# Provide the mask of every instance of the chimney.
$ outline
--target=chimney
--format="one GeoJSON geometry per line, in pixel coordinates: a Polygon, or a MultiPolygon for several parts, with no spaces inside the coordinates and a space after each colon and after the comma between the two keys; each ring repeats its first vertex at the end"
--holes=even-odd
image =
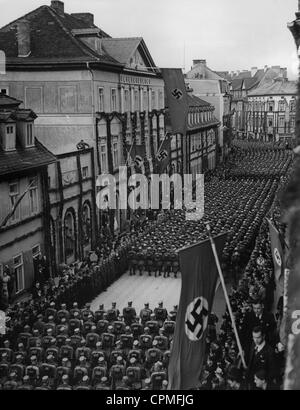
{"type": "Polygon", "coordinates": [[[264,67],[264,72],[266,72],[267,71],[269,67],[266,65],[264,67]]]}
{"type": "Polygon", "coordinates": [[[31,52],[30,35],[30,25],[28,21],[26,20],[22,20],[18,23],[17,28],[17,32],[18,52],[18,57],[27,57],[29,56],[31,52]]]}
{"type": "Polygon", "coordinates": [[[89,27],[93,27],[94,25],[94,15],[91,13],[71,13],[72,16],[85,22],[89,27]]]}
{"type": "Polygon", "coordinates": [[[197,60],[193,60],[193,66],[195,66],[199,64],[202,64],[206,66],[206,60],[204,59],[195,59],[197,60]]]}
{"type": "Polygon", "coordinates": [[[257,67],[252,67],[251,70],[251,76],[254,77],[258,69],[257,67]]]}
{"type": "Polygon", "coordinates": [[[51,8],[57,12],[57,14],[62,15],[64,15],[64,3],[62,1],[56,0],[52,0],[51,3],[51,8]]]}

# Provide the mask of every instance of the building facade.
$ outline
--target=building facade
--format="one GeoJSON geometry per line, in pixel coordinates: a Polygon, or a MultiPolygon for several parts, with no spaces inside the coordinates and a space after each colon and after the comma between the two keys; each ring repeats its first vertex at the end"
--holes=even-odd
{"type": "Polygon", "coordinates": [[[295,132],[296,99],[297,91],[297,83],[278,76],[271,82],[265,83],[249,92],[246,111],[246,124],[247,136],[266,141],[278,141],[282,140],[288,142],[294,138],[295,132]]]}
{"type": "MultiPolygon", "coordinates": [[[[94,16],[89,13],[69,14],[65,12],[64,3],[60,1],[52,1],[50,6],[42,6],[28,14],[0,29],[0,48],[6,52],[6,74],[0,78],[1,89],[6,89],[9,94],[23,101],[25,107],[31,107],[38,115],[36,126],[40,141],[53,153],[58,156],[77,151],[77,146],[81,141],[94,150],[94,160],[88,167],[94,166],[95,179],[101,173],[115,174],[118,179],[118,167],[126,164],[128,155],[126,147],[131,144],[145,144],[144,172],[149,173],[153,167],[155,153],[164,135],[164,83],[142,38],[112,38],[94,24],[94,16]]],[[[117,212],[115,228],[121,231],[126,213],[117,212]]],[[[49,173],[52,180],[56,179],[55,170],[51,169],[49,173]]],[[[58,227],[63,222],[55,219],[53,224],[58,227]]],[[[81,213],[77,205],[76,214],[81,213]]],[[[97,212],[98,221],[102,220],[97,212]]],[[[54,212],[53,218],[58,218],[54,212]]],[[[56,237],[62,235],[57,232],[56,237]]]]}
{"type": "Polygon", "coordinates": [[[220,148],[220,160],[222,160],[223,156],[227,154],[230,144],[232,123],[231,100],[229,81],[219,75],[207,66],[206,60],[193,60],[193,66],[190,71],[186,75],[186,82],[188,86],[192,91],[194,95],[212,104],[215,108],[215,116],[221,124],[217,144],[220,148]]]}
{"type": "Polygon", "coordinates": [[[31,287],[35,277],[35,260],[41,255],[45,256],[50,261],[50,204],[48,190],[48,166],[55,166],[56,158],[42,145],[35,138],[35,124],[36,114],[28,109],[20,109],[21,102],[4,94],[0,94],[0,193],[1,197],[0,218],[0,275],[4,268],[8,266],[11,282],[12,294],[17,296],[27,289],[31,287]]]}

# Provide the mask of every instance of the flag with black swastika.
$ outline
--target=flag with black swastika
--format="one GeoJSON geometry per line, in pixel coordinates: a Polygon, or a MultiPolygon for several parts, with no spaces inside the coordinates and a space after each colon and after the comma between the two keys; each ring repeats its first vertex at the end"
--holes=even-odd
{"type": "Polygon", "coordinates": [[[136,171],[140,172],[144,163],[144,159],[146,155],[145,145],[140,145],[134,144],[131,149],[132,150],[129,150],[131,158],[134,164],[136,171]]]}
{"type": "MultiPolygon", "coordinates": [[[[179,257],[182,276],[182,286],[174,336],[169,366],[169,390],[187,390],[196,388],[200,386],[200,377],[206,352],[206,339],[209,317],[212,307],[217,284],[218,274],[217,268],[210,242],[211,241],[207,240],[185,248],[179,251],[179,257]]],[[[223,234],[214,238],[218,254],[220,257],[226,241],[227,234],[223,234]]]]}
{"type": "Polygon", "coordinates": [[[166,93],[167,105],[169,112],[171,124],[171,131],[173,135],[178,133],[185,134],[187,125],[187,118],[189,105],[188,104],[188,98],[185,84],[183,74],[181,69],[164,68],[161,69],[163,78],[165,83],[165,89],[166,93]]]}
{"type": "Polygon", "coordinates": [[[167,135],[164,140],[156,156],[156,173],[160,174],[160,175],[166,171],[168,165],[170,164],[171,160],[171,138],[173,138],[169,135],[167,135]]]}

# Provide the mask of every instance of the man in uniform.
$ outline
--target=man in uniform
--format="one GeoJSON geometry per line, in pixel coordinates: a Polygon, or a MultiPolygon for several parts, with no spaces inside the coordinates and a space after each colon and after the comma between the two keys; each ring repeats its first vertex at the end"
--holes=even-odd
{"type": "Polygon", "coordinates": [[[97,323],[98,321],[103,319],[103,315],[107,312],[106,311],[104,308],[104,304],[100,304],[99,307],[99,308],[95,313],[95,322],[97,323]]]}
{"type": "Polygon", "coordinates": [[[154,339],[156,342],[157,340],[157,346],[160,350],[164,352],[164,351],[168,350],[169,344],[168,338],[164,335],[164,331],[163,329],[159,329],[159,336],[155,336],[154,339]]]}
{"type": "Polygon", "coordinates": [[[111,310],[110,308],[107,312],[107,320],[110,322],[116,321],[119,316],[120,316],[120,312],[119,311],[116,307],[116,302],[113,302],[112,305],[111,310]]]}
{"type": "Polygon", "coordinates": [[[159,327],[161,327],[163,323],[164,323],[168,316],[168,312],[167,312],[166,308],[163,307],[163,301],[159,302],[159,306],[154,309],[154,312],[155,318],[158,322],[159,323],[159,327]]]}
{"type": "Polygon", "coordinates": [[[146,327],[148,328],[151,335],[153,337],[157,335],[158,335],[160,326],[159,327],[159,323],[155,318],[155,314],[151,314],[150,316],[150,320],[146,322],[146,327]]]}
{"type": "Polygon", "coordinates": [[[62,383],[58,385],[57,390],[64,390],[68,391],[72,390],[72,388],[70,384],[69,383],[69,376],[65,374],[62,377],[62,383]]]}
{"type": "Polygon", "coordinates": [[[153,390],[161,390],[162,388],[163,381],[167,378],[166,374],[162,369],[162,363],[160,362],[156,362],[154,366],[153,372],[151,375],[151,381],[153,390]]]}
{"type": "Polygon", "coordinates": [[[109,374],[112,381],[112,389],[114,389],[120,385],[122,381],[122,379],[125,375],[125,367],[123,363],[123,359],[120,355],[117,359],[117,363],[115,365],[111,366],[110,373],[111,374],[109,374]]]}
{"type": "Polygon", "coordinates": [[[149,303],[146,303],[140,313],[140,317],[142,325],[144,326],[146,323],[146,322],[150,320],[150,317],[152,313],[152,311],[149,307],[149,303]]]}
{"type": "Polygon", "coordinates": [[[132,307],[132,301],[129,301],[128,303],[128,307],[126,307],[123,309],[123,313],[124,321],[126,325],[127,326],[131,326],[131,325],[134,321],[136,317],[136,311],[134,307],[132,307]]]}

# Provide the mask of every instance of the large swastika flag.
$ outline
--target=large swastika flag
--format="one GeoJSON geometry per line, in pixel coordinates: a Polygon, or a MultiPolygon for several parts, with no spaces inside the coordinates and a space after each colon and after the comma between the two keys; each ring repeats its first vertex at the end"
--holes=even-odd
{"type": "Polygon", "coordinates": [[[169,114],[170,116],[172,133],[175,134],[179,133],[184,134],[186,133],[187,122],[188,108],[189,108],[186,87],[184,80],[183,74],[181,69],[167,68],[161,69],[162,74],[165,84],[165,88],[167,100],[167,106],[169,110],[169,114]]]}
{"type": "MultiPolygon", "coordinates": [[[[210,313],[212,308],[218,277],[218,272],[210,241],[207,240],[183,249],[179,251],[179,257],[182,276],[182,284],[180,300],[177,317],[173,344],[171,354],[169,368],[169,390],[187,390],[199,387],[200,383],[200,377],[205,356],[207,327],[210,313]]],[[[220,256],[226,241],[227,234],[216,236],[215,241],[218,254],[220,256]]]]}

